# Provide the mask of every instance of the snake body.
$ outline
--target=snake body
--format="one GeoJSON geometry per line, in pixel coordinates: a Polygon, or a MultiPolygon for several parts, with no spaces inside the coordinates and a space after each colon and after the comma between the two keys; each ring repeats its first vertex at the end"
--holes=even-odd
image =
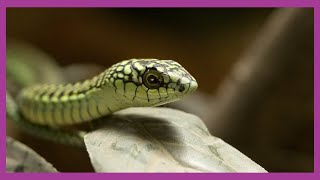
{"type": "Polygon", "coordinates": [[[28,87],[22,90],[18,97],[18,105],[24,117],[33,123],[38,124],[52,126],[59,126],[76,124],[92,120],[106,115],[119,110],[131,107],[156,106],[179,100],[184,96],[196,90],[198,85],[194,77],[189,73],[178,63],[172,60],[144,59],[130,59],[115,64],[103,72],[91,79],[71,84],[41,84],[28,87]]]}

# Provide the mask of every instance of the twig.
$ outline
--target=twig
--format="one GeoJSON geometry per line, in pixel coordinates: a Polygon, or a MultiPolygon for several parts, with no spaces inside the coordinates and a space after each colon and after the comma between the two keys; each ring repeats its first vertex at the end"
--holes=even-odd
{"type": "Polygon", "coordinates": [[[249,120],[252,114],[267,97],[265,95],[276,82],[277,84],[277,79],[286,68],[292,66],[292,60],[299,52],[303,47],[303,42],[313,36],[313,13],[312,9],[304,9],[300,8],[292,9],[287,8],[275,10],[256,38],[252,45],[234,66],[229,76],[221,85],[214,100],[214,104],[215,110],[212,114],[208,122],[213,124],[208,124],[214,134],[219,136],[224,134],[225,129],[230,131],[226,134],[239,130],[242,127],[248,126],[251,122],[249,120]],[[222,123],[217,125],[213,123],[222,123]]]}

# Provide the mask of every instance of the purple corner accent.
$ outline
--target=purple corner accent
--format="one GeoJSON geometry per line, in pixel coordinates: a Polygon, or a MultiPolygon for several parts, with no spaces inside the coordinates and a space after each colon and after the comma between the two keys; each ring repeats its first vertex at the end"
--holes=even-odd
{"type": "Polygon", "coordinates": [[[302,7],[311,7],[315,4],[315,0],[6,0],[7,7],[302,7]]]}
{"type": "Polygon", "coordinates": [[[316,174],[320,175],[320,100],[320,49],[320,33],[319,35],[320,29],[320,3],[318,6],[314,8],[314,170],[316,174]]]}
{"type": "Polygon", "coordinates": [[[0,160],[0,172],[3,173],[5,172],[5,154],[6,128],[6,121],[5,106],[5,102],[6,82],[6,73],[5,75],[6,69],[6,64],[5,57],[6,49],[5,51],[6,41],[6,27],[5,29],[6,21],[6,14],[5,7],[0,2],[0,64],[1,62],[0,69],[0,83],[1,81],[0,90],[0,110],[1,108],[0,115],[0,143],[1,141],[0,150],[0,155],[1,153],[0,160]]]}

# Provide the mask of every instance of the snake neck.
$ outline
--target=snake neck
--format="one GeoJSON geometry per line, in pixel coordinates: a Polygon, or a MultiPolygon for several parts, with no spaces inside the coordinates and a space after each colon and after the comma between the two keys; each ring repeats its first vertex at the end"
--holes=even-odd
{"type": "Polygon", "coordinates": [[[68,97],[67,102],[68,100],[71,104],[75,104],[72,102],[76,101],[80,104],[87,107],[89,116],[83,119],[85,121],[89,120],[93,118],[98,118],[114,112],[118,110],[123,109],[127,107],[126,103],[124,103],[116,92],[115,88],[112,81],[111,83],[107,77],[106,79],[106,74],[107,70],[96,76],[91,79],[76,83],[70,86],[70,88],[67,87],[68,85],[65,86],[64,91],[66,95],[64,96],[68,97]]]}
{"type": "Polygon", "coordinates": [[[126,107],[122,102],[117,100],[114,88],[108,84],[108,81],[104,77],[106,73],[101,73],[100,75],[96,76],[91,79],[80,82],[77,82],[73,84],[57,85],[37,85],[24,89],[21,93],[18,99],[18,102],[24,116],[33,122],[39,124],[46,124],[54,126],[59,125],[65,125],[79,123],[101,117],[126,107]]]}

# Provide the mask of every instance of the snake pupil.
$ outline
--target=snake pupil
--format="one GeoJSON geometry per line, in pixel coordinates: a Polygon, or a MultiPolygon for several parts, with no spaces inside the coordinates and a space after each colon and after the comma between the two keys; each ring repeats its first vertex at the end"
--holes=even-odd
{"type": "Polygon", "coordinates": [[[147,79],[150,84],[158,84],[159,83],[159,79],[155,76],[153,75],[149,75],[147,79]]]}

